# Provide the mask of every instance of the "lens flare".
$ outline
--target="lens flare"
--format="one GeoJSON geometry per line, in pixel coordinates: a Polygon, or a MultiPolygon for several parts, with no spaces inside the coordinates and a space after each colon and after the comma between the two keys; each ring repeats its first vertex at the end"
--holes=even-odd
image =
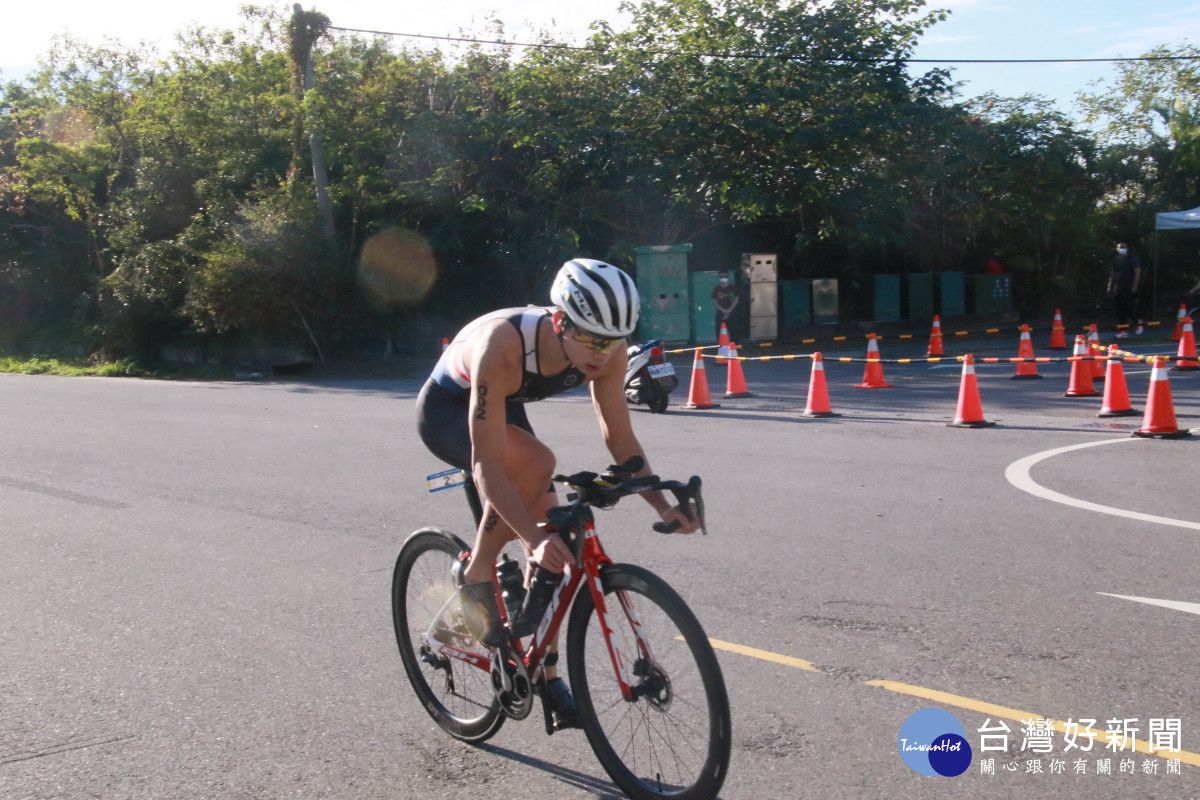
{"type": "Polygon", "coordinates": [[[373,302],[382,307],[405,310],[415,307],[423,301],[438,280],[438,269],[432,248],[426,239],[417,232],[397,227],[390,227],[371,236],[363,246],[358,268],[358,280],[361,288],[373,302]]]}

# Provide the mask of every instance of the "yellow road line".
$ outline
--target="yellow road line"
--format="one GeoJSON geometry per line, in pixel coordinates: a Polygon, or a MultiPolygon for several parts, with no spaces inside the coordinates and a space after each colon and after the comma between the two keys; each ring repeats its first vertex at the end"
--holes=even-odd
{"type": "MultiPolygon", "coordinates": [[[[1078,726],[1072,731],[1066,723],[1040,715],[919,686],[886,680],[863,681],[865,685],[879,688],[982,714],[989,717],[999,717],[1020,723],[1032,719],[1045,719],[1053,729],[1061,733],[1079,733],[1078,726]]],[[[716,649],[748,656],[812,672],[822,672],[812,662],[768,651],[710,638],[709,643],[716,649]]],[[[1200,767],[1200,754],[1183,750],[1172,752],[1161,749],[1152,749],[1150,743],[1131,738],[1133,751],[1167,759],[1176,759],[1191,766],[1200,767]]],[[[1104,741],[1094,742],[1092,752],[1097,752],[1095,745],[1104,746],[1104,741]]],[[[1104,731],[1094,731],[1100,735],[1104,731]]]]}
{"type": "Polygon", "coordinates": [[[740,654],[813,672],[821,672],[811,662],[800,659],[746,646],[709,638],[709,642],[716,649],[740,654]]]}

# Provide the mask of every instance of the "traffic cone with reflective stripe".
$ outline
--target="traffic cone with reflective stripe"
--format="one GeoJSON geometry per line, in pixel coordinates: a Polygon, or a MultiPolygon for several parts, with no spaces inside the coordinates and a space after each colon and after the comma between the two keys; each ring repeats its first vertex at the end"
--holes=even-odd
{"type": "Polygon", "coordinates": [[[1094,384],[1091,365],[1087,358],[1087,348],[1086,341],[1083,335],[1076,335],[1075,347],[1071,364],[1069,387],[1063,396],[1091,396],[1097,394],[1094,384]]]}
{"type": "Polygon", "coordinates": [[[1186,303],[1181,303],[1177,314],[1177,318],[1171,339],[1173,341],[1181,341],[1183,326],[1183,321],[1187,315],[1187,310],[1186,303]]]}
{"type": "Polygon", "coordinates": [[[1168,360],[1166,356],[1157,356],[1152,359],[1153,365],[1143,424],[1139,430],[1133,432],[1133,436],[1147,438],[1182,438],[1190,435],[1190,430],[1178,428],[1169,386],[1168,371],[1165,366],[1168,360]]]}
{"type": "Polygon", "coordinates": [[[1111,345],[1108,352],[1107,371],[1101,411],[1097,414],[1101,417],[1130,416],[1137,413],[1131,406],[1124,374],[1122,361],[1118,349],[1115,345],[1111,345]]]}
{"type": "Polygon", "coordinates": [[[726,398],[733,398],[750,397],[754,394],[748,390],[744,377],[736,343],[731,342],[729,346],[729,353],[727,379],[726,398]]]}
{"type": "Polygon", "coordinates": [[[1173,371],[1191,371],[1200,370],[1200,361],[1197,360],[1197,356],[1192,319],[1186,316],[1183,321],[1181,336],[1177,353],[1177,363],[1169,369],[1173,371]]]}
{"type": "Polygon", "coordinates": [[[697,349],[695,354],[690,385],[688,401],[681,407],[693,409],[705,409],[719,407],[711,401],[706,371],[701,351],[697,349]]]}
{"type": "Polygon", "coordinates": [[[982,411],[975,370],[973,355],[969,354],[963,357],[963,369],[955,420],[947,425],[953,427],[969,427],[974,428],[990,426],[996,423],[984,420],[982,411]]]}
{"type": "Polygon", "coordinates": [[[935,315],[933,319],[931,334],[927,352],[927,356],[937,356],[944,355],[943,340],[943,335],[941,329],[940,316],[935,315]]]}
{"type": "Polygon", "coordinates": [[[730,354],[730,340],[726,324],[722,323],[720,328],[718,340],[718,346],[716,363],[723,363],[725,358],[730,354]]]}
{"type": "Polygon", "coordinates": [[[890,388],[894,384],[887,383],[884,378],[880,355],[875,333],[868,333],[867,364],[865,368],[862,383],[856,384],[855,388],[875,389],[880,388],[890,388]]]}
{"type": "Polygon", "coordinates": [[[443,336],[442,341],[442,350],[443,352],[448,349],[449,345],[449,339],[443,336]]]}
{"type": "Polygon", "coordinates": [[[812,357],[812,368],[806,406],[803,416],[810,417],[831,417],[840,415],[832,412],[829,400],[822,356],[821,352],[815,352],[812,357]]]}
{"type": "Polygon", "coordinates": [[[1018,358],[1030,360],[1018,362],[1013,379],[1035,379],[1043,377],[1038,373],[1036,365],[1032,360],[1035,356],[1031,339],[1030,328],[1027,324],[1021,326],[1021,331],[1019,345],[1018,358]]]}
{"type": "Polygon", "coordinates": [[[1105,361],[1098,357],[1101,353],[1101,343],[1097,325],[1093,323],[1089,326],[1087,338],[1087,355],[1091,358],[1090,365],[1092,372],[1093,378],[1097,380],[1103,380],[1106,372],[1105,361]]]}
{"type": "Polygon", "coordinates": [[[1047,349],[1066,349],[1067,345],[1065,339],[1065,329],[1060,310],[1056,308],[1050,342],[1047,349]]]}

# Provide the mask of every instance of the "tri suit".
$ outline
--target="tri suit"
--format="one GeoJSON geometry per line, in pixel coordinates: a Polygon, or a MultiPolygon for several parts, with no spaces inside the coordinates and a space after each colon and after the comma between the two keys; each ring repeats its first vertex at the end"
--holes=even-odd
{"type": "Polygon", "coordinates": [[[544,399],[582,385],[585,381],[584,374],[572,365],[552,377],[543,375],[539,369],[538,332],[542,324],[547,324],[553,309],[542,307],[502,309],[479,318],[467,325],[446,348],[417,397],[418,430],[422,440],[433,454],[451,465],[471,473],[471,446],[469,426],[471,375],[463,356],[464,344],[469,335],[482,325],[499,318],[512,324],[520,337],[524,358],[522,382],[517,391],[505,398],[507,424],[515,425],[533,434],[525,409],[525,403],[544,399]]]}

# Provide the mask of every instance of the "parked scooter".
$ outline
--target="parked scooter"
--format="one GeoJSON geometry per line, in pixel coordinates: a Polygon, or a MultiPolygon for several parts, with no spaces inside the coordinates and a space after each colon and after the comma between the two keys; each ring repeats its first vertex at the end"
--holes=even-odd
{"type": "Polygon", "coordinates": [[[670,393],[679,383],[673,366],[665,358],[662,340],[650,340],[628,348],[628,362],[624,384],[626,398],[630,404],[646,404],[651,413],[662,413],[667,409],[670,393]]]}

